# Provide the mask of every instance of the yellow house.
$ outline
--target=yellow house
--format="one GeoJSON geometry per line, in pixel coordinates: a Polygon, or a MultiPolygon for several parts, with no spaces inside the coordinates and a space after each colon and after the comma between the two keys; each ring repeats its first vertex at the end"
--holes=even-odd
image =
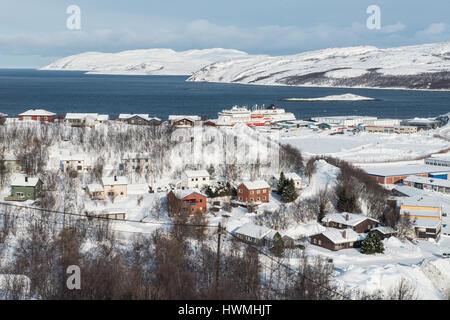
{"type": "Polygon", "coordinates": [[[113,177],[104,177],[103,176],[102,181],[104,192],[105,197],[123,198],[127,197],[127,189],[128,181],[126,177],[120,176],[119,177],[115,176],[113,177]]]}
{"type": "Polygon", "coordinates": [[[442,223],[442,210],[438,203],[425,197],[417,197],[413,198],[404,199],[400,207],[400,218],[409,218],[413,224],[415,233],[418,238],[430,238],[439,239],[442,223]]]}

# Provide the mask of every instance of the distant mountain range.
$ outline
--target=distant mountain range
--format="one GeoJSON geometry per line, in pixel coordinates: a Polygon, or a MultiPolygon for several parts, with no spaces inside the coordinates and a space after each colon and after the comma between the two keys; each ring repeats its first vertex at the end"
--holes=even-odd
{"type": "Polygon", "coordinates": [[[133,50],[114,53],[88,52],[67,57],[58,60],[40,69],[41,70],[59,70],[82,71],[92,74],[142,75],[191,75],[196,71],[209,64],[220,61],[250,57],[247,53],[240,51],[231,49],[213,48],[214,49],[194,50],[179,52],[169,49],[161,49],[133,50]]]}
{"type": "Polygon", "coordinates": [[[332,48],[286,56],[255,56],[244,59],[217,62],[204,67],[192,75],[187,81],[232,83],[262,85],[312,86],[325,87],[399,88],[408,89],[425,89],[450,90],[450,42],[381,49],[371,46],[364,46],[341,48],[332,48]]]}

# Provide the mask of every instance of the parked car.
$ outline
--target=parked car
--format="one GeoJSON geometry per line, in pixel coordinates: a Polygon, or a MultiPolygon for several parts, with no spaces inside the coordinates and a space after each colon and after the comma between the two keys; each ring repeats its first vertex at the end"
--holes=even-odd
{"type": "Polygon", "coordinates": [[[443,253],[442,256],[444,258],[449,258],[450,257],[450,253],[443,253]]]}

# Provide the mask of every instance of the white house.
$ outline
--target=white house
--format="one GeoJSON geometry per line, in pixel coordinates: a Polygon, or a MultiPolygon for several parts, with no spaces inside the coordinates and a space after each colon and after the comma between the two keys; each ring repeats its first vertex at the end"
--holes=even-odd
{"type": "Polygon", "coordinates": [[[65,122],[70,125],[73,126],[93,126],[97,123],[102,123],[110,119],[108,115],[100,115],[97,113],[67,113],[65,117],[65,122]]]}
{"type": "Polygon", "coordinates": [[[210,176],[207,170],[185,170],[182,176],[182,188],[186,189],[199,188],[201,189],[202,187],[211,185],[210,184],[210,176]]]}
{"type": "Polygon", "coordinates": [[[63,172],[67,172],[70,169],[75,170],[79,172],[86,171],[90,171],[92,168],[91,164],[86,161],[83,155],[66,155],[66,156],[62,156],[60,162],[60,167],[63,172]]]}
{"type": "Polygon", "coordinates": [[[104,194],[109,197],[114,197],[123,198],[127,197],[128,181],[127,177],[121,176],[114,176],[112,177],[104,177],[103,176],[102,181],[104,192],[104,194]]]}
{"type": "MultiPolygon", "coordinates": [[[[286,179],[291,179],[295,182],[294,183],[296,189],[300,189],[303,187],[302,183],[302,179],[298,174],[293,172],[289,172],[284,174],[286,179]]],[[[272,175],[272,176],[269,181],[270,187],[271,185],[272,190],[276,190],[277,188],[278,183],[279,179],[279,174],[277,175],[272,175]]]]}
{"type": "Polygon", "coordinates": [[[128,153],[123,156],[122,161],[123,165],[123,169],[128,172],[132,172],[136,170],[141,169],[146,171],[150,169],[150,154],[148,153],[128,153]]]}

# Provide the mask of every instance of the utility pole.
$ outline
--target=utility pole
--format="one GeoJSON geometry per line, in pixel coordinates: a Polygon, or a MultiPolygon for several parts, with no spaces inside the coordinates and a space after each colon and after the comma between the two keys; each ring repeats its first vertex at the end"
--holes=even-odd
{"type": "Polygon", "coordinates": [[[219,281],[220,263],[220,246],[221,236],[222,232],[221,231],[222,227],[220,222],[218,225],[218,233],[217,252],[217,257],[216,276],[216,294],[218,291],[219,285],[219,281]]]}

